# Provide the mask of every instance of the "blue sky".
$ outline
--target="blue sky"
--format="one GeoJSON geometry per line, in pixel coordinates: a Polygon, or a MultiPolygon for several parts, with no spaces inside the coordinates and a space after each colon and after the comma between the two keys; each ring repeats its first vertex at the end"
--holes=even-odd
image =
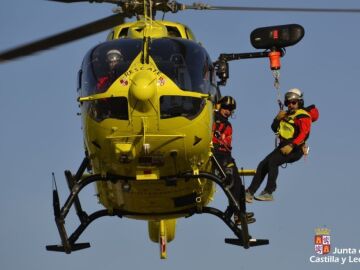
{"type": "MultiPolygon", "coordinates": [[[[327,14],[197,11],[190,11],[179,14],[167,14],[164,18],[185,23],[190,27],[214,60],[222,53],[245,52],[256,51],[251,47],[249,36],[252,30],[258,27],[291,23],[302,24],[305,29],[305,37],[300,43],[287,49],[287,55],[283,58],[280,81],[282,94],[289,88],[297,87],[303,90],[306,104],[316,103],[320,111],[320,120],[314,124],[309,142],[311,148],[309,157],[280,171],[274,203],[253,203],[248,208],[256,213],[257,222],[249,227],[254,237],[270,239],[270,245],[247,250],[224,244],[224,238],[232,237],[232,233],[218,220],[211,216],[201,215],[179,221],[175,241],[169,244],[167,261],[159,260],[158,246],[148,241],[146,222],[112,218],[108,218],[94,222],[82,236],[81,241],[92,243],[92,248],[69,255],[46,252],[45,245],[59,242],[51,205],[51,172],[55,172],[63,203],[68,190],[62,173],[66,169],[76,170],[83,158],[82,135],[76,99],[76,75],[83,57],[88,50],[105,39],[107,32],[45,52],[0,65],[0,113],[1,117],[0,148],[1,187],[0,192],[0,269],[63,269],[67,268],[90,269],[138,269],[147,267],[151,269],[217,269],[221,268],[254,269],[265,267],[272,269],[340,269],[338,264],[309,263],[309,257],[314,255],[314,228],[325,226],[331,229],[332,247],[360,249],[358,204],[360,185],[358,173],[360,145],[358,141],[360,128],[356,119],[360,100],[359,81],[360,68],[358,50],[360,43],[358,32],[360,14],[327,14]]],[[[277,113],[276,94],[267,58],[230,62],[230,79],[222,91],[235,97],[238,103],[237,115],[232,121],[234,128],[234,154],[239,167],[252,168],[273,148],[274,140],[270,127],[273,116],[277,113]]],[[[0,51],[5,49],[110,15],[112,5],[64,4],[44,1],[2,0],[0,4],[0,51]]],[[[277,0],[271,2],[271,6],[294,7],[311,7],[360,8],[358,1],[319,0],[315,2],[308,0],[292,2],[277,0]]],[[[206,1],[215,5],[270,6],[269,1],[206,1]]],[[[89,211],[99,208],[91,185],[80,198],[89,211]]],[[[224,208],[226,200],[219,191],[212,205],[224,208]]],[[[76,224],[76,217],[71,213],[66,224],[71,230],[76,224]]],[[[340,267],[344,269],[357,269],[358,265],[348,263],[340,267]]]]}

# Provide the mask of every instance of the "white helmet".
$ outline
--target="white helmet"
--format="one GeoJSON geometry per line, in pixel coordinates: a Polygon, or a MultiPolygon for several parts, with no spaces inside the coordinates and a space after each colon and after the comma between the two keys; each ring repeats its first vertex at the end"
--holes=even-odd
{"type": "Polygon", "coordinates": [[[288,90],[286,94],[285,95],[285,100],[290,100],[294,99],[301,100],[303,99],[303,95],[301,91],[297,88],[293,88],[289,90],[288,90]]]}
{"type": "Polygon", "coordinates": [[[301,107],[302,105],[303,107],[303,95],[301,91],[297,88],[293,88],[289,90],[288,90],[286,94],[285,95],[285,100],[284,102],[287,107],[287,105],[288,101],[293,100],[298,100],[301,107]]]}
{"type": "Polygon", "coordinates": [[[121,61],[123,57],[122,56],[122,55],[119,50],[113,49],[109,51],[108,51],[106,55],[107,59],[105,60],[110,63],[113,62],[117,61],[115,62],[121,61]]]}

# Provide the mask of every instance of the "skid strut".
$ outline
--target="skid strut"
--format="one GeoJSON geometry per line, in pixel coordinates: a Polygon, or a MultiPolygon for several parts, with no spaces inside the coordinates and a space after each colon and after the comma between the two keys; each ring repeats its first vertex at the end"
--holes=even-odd
{"type": "Polygon", "coordinates": [[[64,252],[68,254],[74,251],[84,249],[90,247],[90,243],[76,243],[80,236],[89,225],[96,219],[107,216],[116,216],[121,218],[124,216],[157,216],[170,215],[178,216],[179,214],[188,217],[197,214],[207,213],[218,217],[231,229],[237,238],[233,239],[225,239],[225,243],[237,245],[247,248],[254,246],[265,245],[269,244],[269,241],[265,239],[253,239],[249,234],[246,213],[245,194],[245,190],[242,190],[240,204],[236,200],[223,180],[211,173],[201,172],[195,176],[191,171],[180,175],[160,178],[161,180],[168,181],[174,181],[174,179],[192,179],[205,178],[216,183],[221,187],[228,199],[231,206],[224,212],[216,208],[210,207],[194,207],[186,210],[174,211],[167,213],[139,213],[126,211],[117,209],[113,209],[111,213],[106,209],[95,212],[89,215],[83,210],[78,195],[84,187],[94,182],[101,181],[108,181],[114,183],[121,180],[128,181],[136,181],[135,177],[112,175],[109,174],[105,176],[98,174],[90,175],[83,177],[84,172],[89,163],[89,160],[86,156],[74,177],[70,171],[65,171],[65,176],[70,190],[70,194],[61,209],[58,192],[55,184],[53,190],[53,203],[55,222],[60,235],[61,245],[47,245],[46,249],[50,251],[55,251],[64,252]],[[68,237],[65,227],[65,220],[72,205],[74,205],[80,224],[70,236],[68,237]],[[239,216],[241,223],[240,227],[235,224],[230,218],[234,212],[239,216]]]}
{"type": "Polygon", "coordinates": [[[116,211],[116,213],[110,213],[106,210],[102,210],[95,212],[89,216],[87,213],[82,210],[81,204],[78,195],[83,188],[89,184],[98,181],[108,181],[115,182],[121,179],[130,180],[130,177],[121,177],[107,176],[105,177],[99,174],[82,177],[88,163],[88,159],[85,158],[76,175],[73,177],[70,171],[65,171],[65,175],[67,180],[70,191],[70,194],[63,206],[60,210],[60,204],[58,192],[56,186],[53,190],[53,204],[55,220],[59,233],[61,239],[62,245],[47,245],[46,249],[50,251],[57,251],[64,252],[68,254],[74,251],[90,247],[90,243],[75,243],[76,241],[89,224],[93,221],[101,217],[108,216],[112,216],[116,215],[120,217],[123,215],[128,213],[124,211],[116,211]],[[80,221],[80,225],[78,227],[70,237],[68,237],[65,227],[65,220],[73,203],[80,221]]]}
{"type": "Polygon", "coordinates": [[[246,214],[245,191],[244,187],[242,187],[240,205],[230,191],[229,187],[224,183],[223,179],[209,173],[201,172],[197,175],[194,175],[190,172],[183,175],[184,178],[205,178],[214,182],[220,186],[229,200],[230,204],[234,206],[235,210],[231,211],[227,210],[224,212],[216,208],[210,207],[203,207],[200,212],[197,209],[197,214],[206,213],[214,215],[223,220],[224,223],[233,231],[237,238],[233,239],[225,239],[225,243],[237,245],[242,246],[247,249],[252,246],[266,245],[269,244],[269,240],[265,239],[256,239],[252,238],[249,234],[248,225],[246,214]],[[232,212],[234,212],[238,214],[241,224],[241,229],[231,220],[232,212]]]}

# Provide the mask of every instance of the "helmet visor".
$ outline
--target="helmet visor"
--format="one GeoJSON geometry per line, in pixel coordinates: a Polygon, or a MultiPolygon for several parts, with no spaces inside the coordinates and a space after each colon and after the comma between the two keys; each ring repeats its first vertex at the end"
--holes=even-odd
{"type": "Polygon", "coordinates": [[[286,93],[285,96],[285,102],[289,100],[300,100],[301,98],[302,97],[298,95],[298,94],[290,92],[291,93],[286,93]]]}
{"type": "Polygon", "coordinates": [[[233,104],[221,104],[221,108],[224,109],[230,110],[231,111],[235,110],[235,105],[233,104]]]}

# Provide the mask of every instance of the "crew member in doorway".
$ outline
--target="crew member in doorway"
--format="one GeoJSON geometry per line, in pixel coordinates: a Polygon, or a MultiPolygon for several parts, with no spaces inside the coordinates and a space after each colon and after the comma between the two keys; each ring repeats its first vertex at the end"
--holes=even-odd
{"type": "MultiPolygon", "coordinates": [[[[226,176],[227,185],[230,185],[230,191],[239,206],[245,208],[244,187],[242,184],[235,161],[233,158],[231,153],[232,149],[232,126],[228,119],[233,113],[236,108],[236,102],[232,96],[224,96],[219,101],[216,108],[213,129],[213,137],[212,141],[213,145],[213,153],[215,158],[226,176]],[[241,201],[241,194],[243,199],[241,201]]],[[[252,213],[247,213],[248,223],[254,222],[253,215],[252,213]]],[[[239,224],[240,220],[237,214],[235,212],[234,217],[235,223],[239,224]]]]}

